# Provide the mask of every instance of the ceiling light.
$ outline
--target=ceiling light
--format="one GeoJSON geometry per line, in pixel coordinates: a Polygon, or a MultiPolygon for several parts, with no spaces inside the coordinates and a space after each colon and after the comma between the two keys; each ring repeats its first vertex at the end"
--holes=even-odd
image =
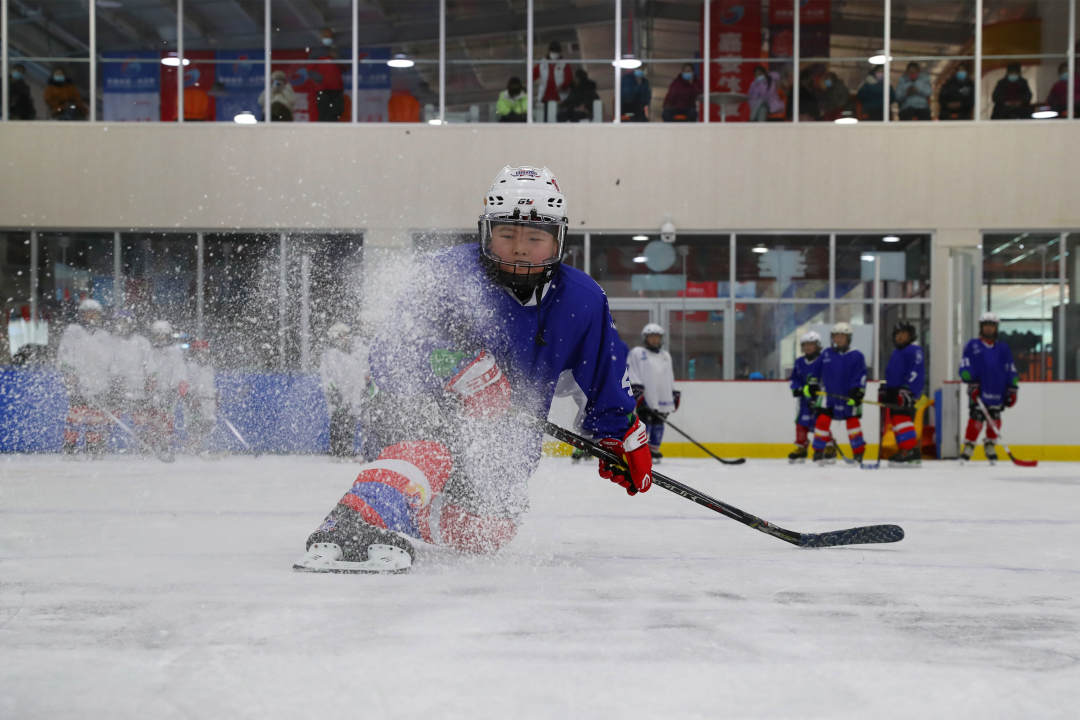
{"type": "Polygon", "coordinates": [[[624,55],[622,59],[611,62],[616,67],[623,69],[628,69],[632,70],[642,67],[642,60],[635,58],[631,55],[624,55]]]}
{"type": "Polygon", "coordinates": [[[1044,109],[1040,109],[1032,113],[1031,117],[1034,119],[1050,119],[1058,117],[1059,113],[1057,111],[1046,108],[1044,109]]]}
{"type": "Polygon", "coordinates": [[[763,245],[764,244],[760,244],[752,248],[752,252],[760,254],[768,253],[768,248],[763,245]]]}
{"type": "Polygon", "coordinates": [[[852,116],[847,116],[843,117],[835,118],[834,123],[838,125],[853,125],[859,122],[857,118],[852,116]]]}
{"type": "Polygon", "coordinates": [[[895,235],[888,235],[883,237],[882,241],[886,243],[895,243],[900,242],[900,238],[895,235]]]}
{"type": "MultiPolygon", "coordinates": [[[[178,58],[175,55],[161,58],[161,64],[170,67],[175,67],[179,66],[180,62],[178,58]]],[[[183,65],[186,66],[190,65],[191,63],[190,59],[184,57],[183,61],[183,65]]]]}
{"type": "Polygon", "coordinates": [[[442,125],[444,121],[438,118],[432,118],[427,121],[429,125],[442,125]]]}
{"type": "MultiPolygon", "coordinates": [[[[886,61],[886,57],[884,53],[880,53],[873,56],[869,57],[868,62],[873,65],[884,65],[886,61]]],[[[893,59],[892,55],[887,59],[891,62],[893,59]]]]}
{"type": "Polygon", "coordinates": [[[644,255],[639,255],[633,258],[633,262],[638,263],[643,263],[647,262],[648,258],[644,255]]]}
{"type": "Polygon", "coordinates": [[[876,258],[871,254],[863,254],[860,259],[864,262],[874,262],[876,258]]]}
{"type": "Polygon", "coordinates": [[[643,234],[632,235],[632,240],[640,242],[648,241],[649,237],[643,234]]]}
{"type": "Polygon", "coordinates": [[[391,68],[400,69],[412,68],[415,64],[414,60],[410,59],[405,53],[396,53],[392,59],[388,60],[386,64],[391,68]]]}
{"type": "Polygon", "coordinates": [[[238,124],[248,125],[257,124],[257,120],[254,114],[249,111],[242,111],[234,116],[233,121],[238,124]]]}

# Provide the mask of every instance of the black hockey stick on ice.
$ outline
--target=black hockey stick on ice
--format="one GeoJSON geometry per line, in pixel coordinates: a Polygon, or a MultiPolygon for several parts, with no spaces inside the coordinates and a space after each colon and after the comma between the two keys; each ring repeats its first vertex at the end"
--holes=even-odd
{"type": "Polygon", "coordinates": [[[998,440],[1005,450],[1007,455],[1014,464],[1023,467],[1034,467],[1038,465],[1038,460],[1022,460],[1014,456],[1009,447],[1004,441],[1001,435],[1001,421],[995,422],[989,411],[980,396],[976,396],[976,400],[985,417],[987,422],[992,424],[998,440]]]}
{"type": "Polygon", "coordinates": [[[96,409],[101,412],[112,422],[123,431],[137,443],[146,451],[152,454],[161,461],[167,463],[171,463],[175,461],[175,457],[171,452],[158,450],[145,441],[129,426],[114,414],[105,408],[97,407],[96,409]]]}
{"type": "MultiPolygon", "coordinates": [[[[662,474],[654,471],[653,476],[654,484],[759,531],[801,547],[824,547],[859,544],[898,542],[904,538],[904,530],[896,524],[865,526],[821,533],[802,533],[782,528],[716,499],[662,474]]],[[[594,442],[545,420],[538,420],[539,426],[549,435],[617,467],[625,467],[621,459],[594,442]]]]}
{"type": "Polygon", "coordinates": [[[733,465],[738,465],[746,462],[746,458],[728,459],[721,458],[713,453],[700,443],[691,437],[677,426],[665,419],[665,423],[711,457],[724,464],[733,465]]]}

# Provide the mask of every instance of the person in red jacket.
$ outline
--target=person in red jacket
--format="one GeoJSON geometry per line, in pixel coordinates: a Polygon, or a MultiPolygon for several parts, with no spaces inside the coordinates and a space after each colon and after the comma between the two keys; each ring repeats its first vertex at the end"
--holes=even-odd
{"type": "MultiPolygon", "coordinates": [[[[533,75],[536,91],[544,105],[550,101],[561,102],[567,98],[573,81],[573,72],[569,63],[562,59],[560,41],[552,41],[549,46],[548,57],[538,62],[533,69],[533,75]]],[[[549,122],[555,119],[549,118],[549,122]]]]}
{"type": "Polygon", "coordinates": [[[691,64],[687,63],[682,65],[680,73],[671,83],[664,100],[662,118],[664,122],[696,122],[698,118],[697,107],[697,98],[702,95],[702,86],[700,80],[696,78],[691,64]]]}

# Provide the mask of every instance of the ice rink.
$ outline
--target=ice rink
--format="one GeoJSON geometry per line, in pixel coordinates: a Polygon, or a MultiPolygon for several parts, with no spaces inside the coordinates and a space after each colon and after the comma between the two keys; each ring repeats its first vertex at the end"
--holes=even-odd
{"type": "Polygon", "coordinates": [[[358,466],[309,457],[154,460],[114,458],[80,463],[43,457],[0,457],[0,718],[405,718],[835,718],[840,717],[1073,718],[1080,695],[1080,467],[1045,463],[1033,469],[928,463],[921,471],[822,469],[758,460],[734,468],[703,460],[668,460],[659,469],[732,504],[796,531],[815,532],[871,523],[899,522],[908,534],[899,544],[810,550],[796,548],[657,488],[636,499],[597,477],[592,464],[572,466],[568,459],[546,459],[532,482],[532,510],[513,545],[495,558],[427,557],[407,576],[311,575],[291,571],[306,536],[349,485],[358,466]]]}

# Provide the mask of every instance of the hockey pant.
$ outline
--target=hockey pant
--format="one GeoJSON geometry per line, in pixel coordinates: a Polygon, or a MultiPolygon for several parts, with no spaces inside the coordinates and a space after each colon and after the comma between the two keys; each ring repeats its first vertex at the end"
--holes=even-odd
{"type": "Polygon", "coordinates": [[[397,443],[384,449],[376,460],[363,465],[351,488],[338,503],[338,508],[347,508],[368,524],[404,534],[431,543],[473,553],[492,553],[510,541],[516,533],[516,519],[474,513],[457,504],[444,492],[449,481],[453,463],[450,453],[441,443],[425,441],[397,443]]]}
{"type": "MultiPolygon", "coordinates": [[[[828,412],[820,412],[816,419],[812,446],[815,452],[823,451],[832,439],[831,429],[832,417],[828,412]]],[[[860,419],[854,416],[846,418],[846,426],[849,442],[853,453],[857,455],[863,454],[865,450],[865,443],[862,432],[860,419]]]]}
{"type": "Polygon", "coordinates": [[[796,437],[795,444],[801,447],[807,447],[809,444],[809,432],[815,428],[815,418],[814,411],[809,402],[804,400],[800,400],[798,413],[796,419],[796,437]]]}
{"type": "Polygon", "coordinates": [[[662,419],[659,423],[645,423],[648,436],[648,443],[651,451],[658,452],[662,442],[662,438],[664,434],[665,424],[662,419]]]}
{"type": "Polygon", "coordinates": [[[133,413],[133,418],[136,432],[143,441],[152,448],[165,449],[170,445],[174,430],[174,420],[175,408],[170,407],[168,411],[163,407],[164,403],[148,402],[133,413]]]}
{"type": "Polygon", "coordinates": [[[332,411],[330,417],[330,454],[337,457],[352,457],[355,453],[355,437],[358,417],[351,413],[347,405],[332,405],[332,411]]]}
{"type": "Polygon", "coordinates": [[[965,442],[976,443],[985,423],[987,441],[995,441],[998,437],[1001,421],[1002,407],[986,405],[992,422],[986,423],[987,418],[978,403],[972,403],[969,407],[969,418],[965,433],[965,442]]]}
{"type": "Polygon", "coordinates": [[[917,436],[912,416],[908,414],[904,414],[899,411],[892,411],[890,414],[890,419],[897,443],[899,449],[903,451],[914,449],[917,445],[917,436]]]}
{"type": "Polygon", "coordinates": [[[63,444],[65,452],[73,452],[78,445],[80,436],[85,437],[85,446],[87,451],[98,452],[103,450],[109,435],[109,421],[106,415],[100,410],[82,400],[75,399],[71,404],[66,417],[63,438],[63,444]]]}

